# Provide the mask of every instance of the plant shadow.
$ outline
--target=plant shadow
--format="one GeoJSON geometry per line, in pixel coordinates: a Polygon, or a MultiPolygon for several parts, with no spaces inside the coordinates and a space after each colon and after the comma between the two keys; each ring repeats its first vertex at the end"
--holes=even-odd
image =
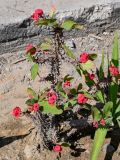
{"type": "Polygon", "coordinates": [[[113,131],[110,136],[111,137],[110,146],[113,146],[114,149],[110,151],[112,152],[109,151],[109,146],[107,147],[106,154],[104,160],[112,160],[114,154],[117,150],[119,146],[120,142],[120,133],[119,135],[120,131],[120,127],[119,129],[113,130],[113,131]]]}
{"type": "Polygon", "coordinates": [[[15,136],[5,137],[6,136],[0,137],[0,148],[1,148],[17,140],[22,139],[29,135],[31,133],[27,133],[29,134],[15,136]]]}

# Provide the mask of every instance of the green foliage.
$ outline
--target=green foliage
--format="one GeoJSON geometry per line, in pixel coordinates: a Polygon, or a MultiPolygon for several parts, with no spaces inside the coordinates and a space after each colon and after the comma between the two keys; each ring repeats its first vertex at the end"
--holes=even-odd
{"type": "Polygon", "coordinates": [[[108,129],[109,128],[104,127],[102,128],[98,128],[95,133],[93,144],[91,153],[90,158],[90,160],[97,160],[99,155],[99,153],[104,142],[108,129]]]}
{"type": "Polygon", "coordinates": [[[36,104],[38,100],[37,100],[33,98],[34,99],[28,99],[26,102],[27,105],[30,106],[32,106],[35,102],[36,104]]]}
{"type": "Polygon", "coordinates": [[[118,41],[118,34],[116,31],[115,35],[113,48],[112,55],[112,64],[117,67],[119,66],[119,54],[118,41]]]}
{"type": "Polygon", "coordinates": [[[81,63],[81,66],[83,70],[90,70],[94,68],[95,66],[93,61],[89,60],[85,63],[81,63]]]}
{"type": "Polygon", "coordinates": [[[37,100],[38,100],[38,96],[33,89],[29,87],[28,89],[27,87],[27,91],[28,95],[35,97],[33,98],[37,100]]]}
{"type": "Polygon", "coordinates": [[[94,107],[91,107],[93,118],[95,121],[99,121],[102,117],[102,115],[100,111],[97,107],[93,106],[94,107]]]}
{"type": "Polygon", "coordinates": [[[65,110],[70,107],[72,107],[78,102],[74,99],[73,99],[71,100],[70,100],[64,104],[64,110],[65,110]]]}
{"type": "Polygon", "coordinates": [[[104,50],[102,53],[102,59],[99,71],[99,79],[102,80],[104,79],[104,56],[105,58],[104,54],[104,50]]]}
{"type": "Polygon", "coordinates": [[[34,62],[34,58],[29,52],[26,56],[26,59],[31,62],[34,62]]]}
{"type": "MultiPolygon", "coordinates": [[[[109,100],[113,102],[114,105],[116,105],[117,98],[118,90],[118,84],[116,82],[112,81],[109,86],[109,100]]],[[[113,109],[114,111],[114,108],[113,109]]]]}
{"type": "Polygon", "coordinates": [[[70,81],[74,79],[74,77],[71,77],[68,73],[64,78],[64,83],[66,80],[70,81]]]}
{"type": "Polygon", "coordinates": [[[95,96],[99,102],[100,101],[102,103],[106,102],[104,101],[105,97],[104,99],[104,93],[100,90],[98,90],[95,95],[95,96]]]}
{"type": "Polygon", "coordinates": [[[51,105],[46,101],[40,101],[38,102],[40,106],[40,110],[44,113],[50,113],[56,115],[58,115],[62,113],[64,111],[62,109],[57,106],[56,107],[56,103],[55,105],[51,105]]]}
{"type": "Polygon", "coordinates": [[[112,113],[111,113],[113,106],[113,102],[107,102],[104,106],[103,111],[105,118],[112,116],[112,113]]]}
{"type": "Polygon", "coordinates": [[[89,54],[89,59],[93,61],[97,58],[97,54],[89,54]]]}
{"type": "Polygon", "coordinates": [[[62,26],[60,26],[64,29],[69,30],[76,28],[77,29],[83,29],[83,26],[79,24],[74,21],[70,20],[65,20],[62,24],[62,26]]]}
{"type": "Polygon", "coordinates": [[[75,57],[72,51],[68,46],[64,45],[63,44],[63,48],[67,56],[71,58],[75,59],[75,57]]]}
{"type": "Polygon", "coordinates": [[[34,64],[31,68],[31,76],[34,81],[35,79],[38,74],[39,69],[39,65],[38,64],[34,64]]]}
{"type": "Polygon", "coordinates": [[[73,29],[73,28],[76,23],[77,22],[75,22],[71,20],[65,20],[62,24],[62,26],[61,27],[67,30],[69,30],[73,29]]]}
{"type": "Polygon", "coordinates": [[[45,19],[41,19],[36,23],[39,25],[44,25],[48,26],[57,27],[58,25],[57,21],[56,20],[56,19],[51,18],[47,18],[45,19]]]}

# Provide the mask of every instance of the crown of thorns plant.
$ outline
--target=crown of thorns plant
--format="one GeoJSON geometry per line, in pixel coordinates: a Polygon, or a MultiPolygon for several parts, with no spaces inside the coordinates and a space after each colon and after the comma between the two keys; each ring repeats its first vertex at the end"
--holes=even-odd
{"type": "MultiPolygon", "coordinates": [[[[79,112],[80,110],[84,109],[87,114],[89,110],[90,115],[92,115],[93,119],[91,123],[96,130],[91,153],[90,160],[97,160],[97,158],[106,135],[109,128],[113,128],[115,126],[120,127],[120,118],[119,79],[120,79],[119,68],[118,38],[117,32],[115,35],[111,59],[106,58],[106,61],[104,51],[102,53],[102,58],[100,66],[98,67],[95,66],[95,59],[97,58],[97,54],[89,54],[85,52],[80,53],[79,60],[75,55],[71,49],[65,44],[64,39],[64,30],[83,29],[83,26],[70,19],[66,19],[62,21],[57,20],[54,7],[49,14],[50,15],[45,15],[43,10],[39,9],[35,10],[32,16],[32,19],[36,25],[40,26],[48,26],[50,29],[50,33],[49,37],[36,46],[32,44],[27,45],[26,50],[26,56],[27,60],[33,64],[31,68],[31,77],[33,81],[38,76],[40,81],[49,81],[51,84],[51,88],[47,88],[43,91],[38,93],[32,88],[27,88],[29,98],[26,102],[27,108],[26,110],[22,111],[20,107],[15,107],[12,111],[13,116],[17,118],[23,115],[27,116],[32,119],[35,125],[38,130],[38,134],[42,137],[43,141],[43,147],[47,148],[56,152],[62,152],[62,146],[66,146],[68,147],[71,145],[69,140],[70,138],[68,132],[63,132],[62,127],[65,121],[71,121],[71,119],[80,119],[79,112]],[[60,78],[61,61],[63,60],[73,64],[83,83],[78,83],[73,86],[74,77],[68,74],[64,77],[60,78]],[[47,77],[41,78],[39,71],[41,65],[48,63],[51,67],[51,73],[47,77]],[[105,64],[108,67],[106,72],[104,68],[105,64]],[[77,105],[77,112],[73,111],[77,105]]],[[[77,129],[75,134],[78,134],[77,129]]]]}

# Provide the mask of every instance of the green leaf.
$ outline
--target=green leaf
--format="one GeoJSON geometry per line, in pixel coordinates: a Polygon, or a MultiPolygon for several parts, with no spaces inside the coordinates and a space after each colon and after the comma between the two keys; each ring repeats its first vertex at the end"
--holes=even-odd
{"type": "Polygon", "coordinates": [[[120,112],[120,101],[119,103],[116,107],[115,113],[116,113],[120,112]]]}
{"type": "Polygon", "coordinates": [[[103,91],[98,90],[95,95],[95,96],[97,99],[98,100],[102,103],[104,103],[104,93],[101,92],[103,91]]]}
{"type": "Polygon", "coordinates": [[[39,65],[38,64],[34,64],[31,68],[31,76],[33,80],[35,79],[38,74],[39,69],[39,65]]]}
{"type": "Polygon", "coordinates": [[[28,61],[33,62],[34,61],[34,57],[29,53],[25,55],[27,56],[26,57],[28,61]]]}
{"type": "Polygon", "coordinates": [[[119,128],[120,126],[120,116],[118,119],[117,117],[117,121],[119,128]]]}
{"type": "Polygon", "coordinates": [[[119,66],[119,54],[118,41],[118,34],[116,31],[115,35],[113,47],[112,54],[112,64],[117,67],[119,66]]]}
{"type": "Polygon", "coordinates": [[[74,77],[71,77],[68,73],[64,78],[64,83],[67,79],[69,81],[74,79],[74,77]]]}
{"type": "Polygon", "coordinates": [[[94,60],[97,58],[97,54],[89,54],[89,59],[93,61],[94,60]]]}
{"type": "Polygon", "coordinates": [[[44,113],[48,114],[49,113],[56,115],[58,115],[62,113],[64,111],[60,108],[59,108],[55,105],[51,105],[46,101],[40,101],[38,102],[40,106],[40,110],[44,113]]]}
{"type": "Polygon", "coordinates": [[[64,104],[64,110],[65,110],[69,107],[74,106],[77,102],[77,101],[73,99],[69,101],[64,104]]]}
{"type": "Polygon", "coordinates": [[[62,84],[63,83],[59,81],[56,85],[56,87],[55,85],[56,91],[60,92],[58,91],[63,91],[62,84]]]}
{"type": "Polygon", "coordinates": [[[32,96],[37,100],[38,100],[38,96],[33,89],[29,87],[28,89],[27,87],[27,90],[28,94],[32,96]]]}
{"type": "Polygon", "coordinates": [[[70,93],[73,95],[76,95],[77,92],[75,88],[71,88],[73,89],[70,89],[70,93]]]}
{"type": "Polygon", "coordinates": [[[71,58],[75,59],[75,57],[72,51],[68,46],[64,45],[63,44],[63,48],[67,56],[71,58]]]}
{"type": "Polygon", "coordinates": [[[38,101],[35,99],[28,99],[25,103],[28,105],[32,105],[38,101]]]}
{"type": "MultiPolygon", "coordinates": [[[[111,82],[109,86],[109,97],[110,101],[114,102],[113,103],[113,106],[117,105],[116,104],[118,91],[118,84],[115,82],[111,82]]],[[[114,111],[114,108],[113,109],[114,111]]]]}
{"type": "Polygon", "coordinates": [[[45,51],[51,50],[51,45],[49,43],[45,42],[40,45],[40,49],[41,49],[45,51]]]}
{"type": "Polygon", "coordinates": [[[97,160],[102,146],[104,142],[105,138],[107,134],[108,129],[106,128],[98,128],[95,133],[93,144],[92,149],[90,156],[90,160],[97,160]]]}
{"type": "Polygon", "coordinates": [[[57,21],[55,20],[57,19],[49,19],[48,22],[48,26],[55,27],[59,26],[58,25],[57,21]]]}
{"type": "Polygon", "coordinates": [[[112,115],[112,112],[111,111],[113,107],[113,102],[108,102],[104,105],[103,112],[105,116],[105,118],[106,118],[112,115]]]}
{"type": "MultiPolygon", "coordinates": [[[[71,20],[65,20],[62,24],[62,26],[61,27],[67,30],[69,30],[73,29],[76,24],[77,23],[71,20]]],[[[77,26],[76,25],[76,27],[77,27],[77,26]]]]}
{"type": "Polygon", "coordinates": [[[66,147],[70,147],[71,146],[70,143],[67,143],[65,142],[61,144],[61,146],[66,147]]]}
{"type": "Polygon", "coordinates": [[[88,98],[90,99],[94,99],[94,97],[89,93],[85,91],[83,91],[84,95],[88,98]]]}
{"type": "Polygon", "coordinates": [[[79,92],[82,88],[82,84],[80,83],[77,88],[77,92],[79,92]]]}
{"type": "Polygon", "coordinates": [[[67,96],[65,92],[62,87],[62,82],[58,82],[56,86],[55,87],[57,92],[59,92],[59,93],[62,97],[67,98],[67,96]]]}
{"type": "Polygon", "coordinates": [[[81,76],[82,72],[81,68],[79,68],[81,67],[77,65],[76,67],[75,65],[75,68],[79,75],[81,76]]]}
{"type": "Polygon", "coordinates": [[[95,121],[99,121],[102,117],[102,115],[99,109],[98,108],[93,106],[94,107],[91,107],[93,118],[95,121]]]}
{"type": "Polygon", "coordinates": [[[88,70],[93,69],[95,65],[94,65],[93,61],[89,60],[85,63],[81,63],[81,66],[83,70],[88,70]]]}
{"type": "Polygon", "coordinates": [[[47,19],[41,19],[36,23],[39,25],[48,25],[48,23],[47,19]]]}
{"type": "Polygon", "coordinates": [[[104,51],[102,51],[102,59],[99,71],[99,76],[100,80],[103,80],[104,78],[104,51]]]}

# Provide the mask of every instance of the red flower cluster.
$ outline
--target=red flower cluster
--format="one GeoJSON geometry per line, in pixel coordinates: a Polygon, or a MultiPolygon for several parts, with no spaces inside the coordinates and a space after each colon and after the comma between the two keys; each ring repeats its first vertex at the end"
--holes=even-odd
{"type": "Polygon", "coordinates": [[[100,124],[103,126],[107,125],[106,124],[106,122],[103,118],[100,120],[100,124]]]}
{"type": "Polygon", "coordinates": [[[38,21],[39,19],[43,14],[43,10],[41,9],[36,9],[33,14],[32,17],[32,18],[34,21],[38,21]]]}
{"type": "Polygon", "coordinates": [[[38,103],[34,103],[34,105],[33,106],[29,106],[28,109],[31,113],[33,111],[36,112],[39,110],[40,105],[38,103]]]}
{"type": "MultiPolygon", "coordinates": [[[[100,125],[105,126],[106,124],[106,123],[105,119],[102,118],[99,122],[100,125]]],[[[98,128],[98,122],[97,121],[93,121],[92,125],[93,123],[93,127],[98,128]]]]}
{"type": "Polygon", "coordinates": [[[15,107],[12,111],[12,115],[17,118],[19,118],[22,113],[21,108],[17,106],[18,107],[15,107]]]}
{"type": "Polygon", "coordinates": [[[26,53],[31,53],[29,54],[34,55],[36,53],[36,49],[32,44],[28,44],[26,47],[26,53]]]}
{"type": "Polygon", "coordinates": [[[57,145],[53,147],[53,150],[56,152],[61,152],[62,150],[62,149],[61,145],[58,145],[57,143],[57,145]]]}
{"type": "Polygon", "coordinates": [[[54,91],[50,91],[50,93],[49,91],[47,95],[48,97],[48,102],[50,105],[54,105],[57,99],[57,95],[54,91]]]}
{"type": "Polygon", "coordinates": [[[85,104],[87,102],[88,98],[84,96],[86,95],[83,94],[78,94],[77,101],[79,104],[85,104]]]}
{"type": "Polygon", "coordinates": [[[84,52],[82,54],[81,52],[80,59],[80,63],[86,63],[88,61],[89,57],[88,53],[84,52]]]}
{"type": "Polygon", "coordinates": [[[119,72],[118,68],[114,66],[110,66],[109,70],[111,74],[111,75],[116,76],[120,73],[119,72]]]}
{"type": "Polygon", "coordinates": [[[98,122],[97,121],[93,121],[93,123],[92,123],[94,128],[98,128],[98,122]]]}
{"type": "Polygon", "coordinates": [[[94,80],[95,76],[94,74],[90,74],[89,72],[88,77],[90,80],[94,80]]]}
{"type": "Polygon", "coordinates": [[[71,86],[71,82],[68,80],[66,80],[63,84],[63,86],[64,88],[69,87],[71,86]]]}

